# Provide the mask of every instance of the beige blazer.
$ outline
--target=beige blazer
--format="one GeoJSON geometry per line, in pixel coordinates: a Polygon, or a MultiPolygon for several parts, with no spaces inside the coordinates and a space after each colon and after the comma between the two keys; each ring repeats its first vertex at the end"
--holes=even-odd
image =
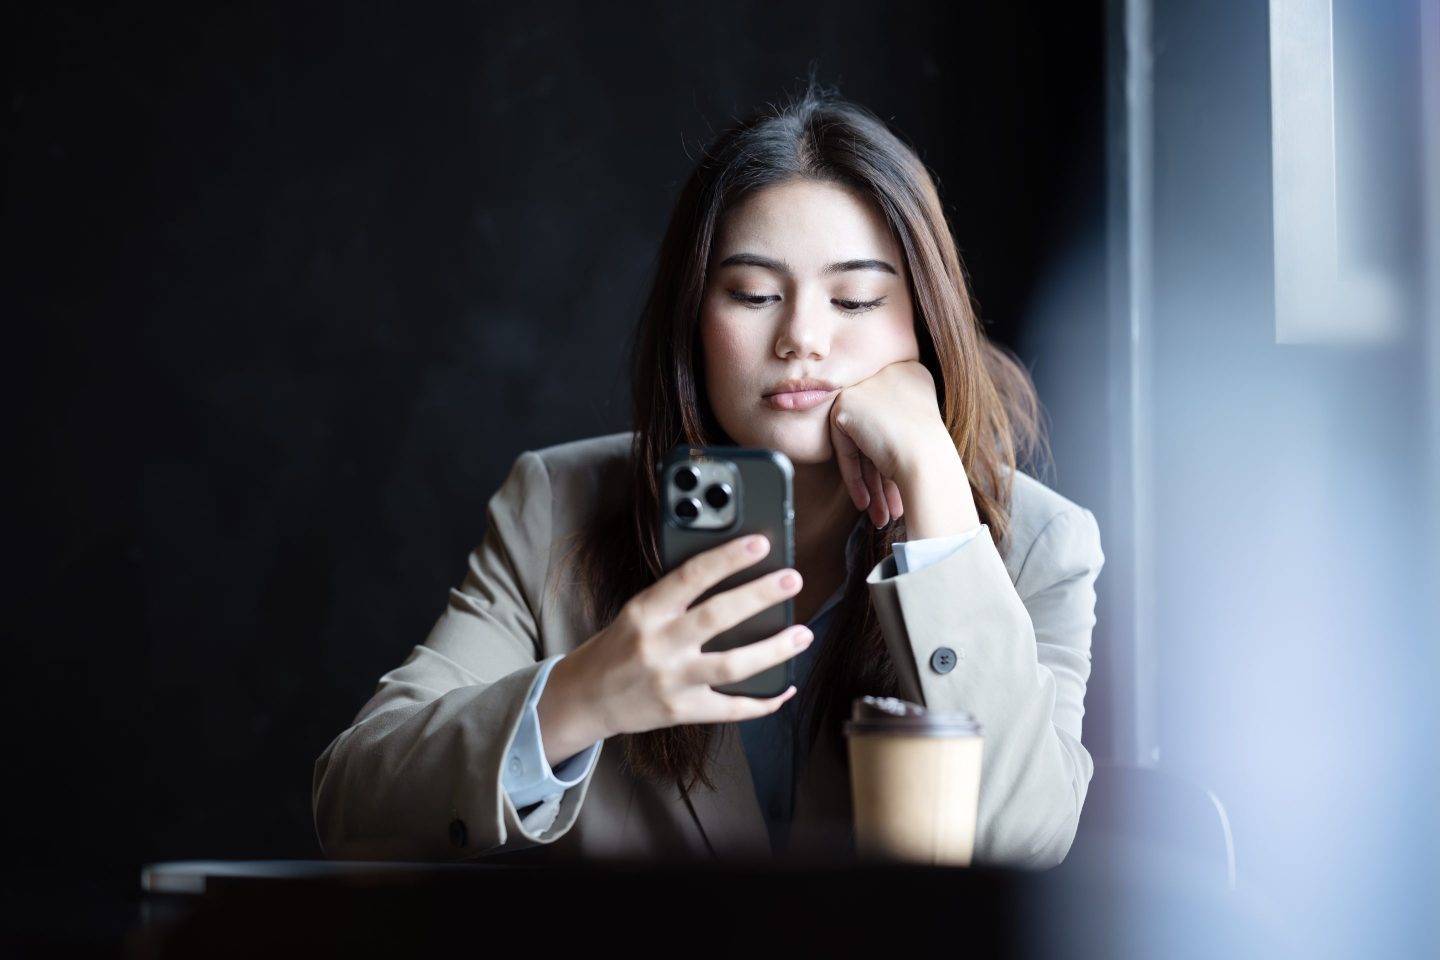
{"type": "MultiPolygon", "coordinates": [[[[541,591],[570,534],[618,503],[627,483],[630,432],[582,439],[520,454],[488,507],[488,531],[468,558],[468,570],[423,644],[380,680],[376,693],[316,760],[312,806],[323,853],[345,859],[465,860],[512,855],[577,858],[769,858],[770,839],[735,723],[722,724],[713,746],[715,792],[698,785],[686,801],[675,785],[659,788],[623,769],[620,744],[606,740],[587,777],[555,800],[518,813],[502,785],[502,767],[543,659],[572,651],[591,635],[574,590],[541,591]]],[[[866,582],[902,682],[901,697],[936,708],[969,710],[984,726],[985,738],[974,862],[1045,868],[1061,862],[1071,845],[1094,766],[1081,738],[1098,575],[1104,560],[1094,515],[1024,473],[1015,473],[1011,534],[1003,558],[987,530],[942,559],[900,576],[890,556],[871,569],[866,582]]],[[[848,837],[851,813],[847,771],[829,760],[832,745],[821,742],[796,785],[789,854],[824,853],[848,837]]]]}

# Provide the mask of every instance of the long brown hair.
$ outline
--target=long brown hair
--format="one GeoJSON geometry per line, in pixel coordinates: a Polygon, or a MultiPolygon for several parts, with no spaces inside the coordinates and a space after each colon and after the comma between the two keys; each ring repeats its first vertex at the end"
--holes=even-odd
{"type": "MultiPolygon", "coordinates": [[[[818,84],[812,71],[805,91],[782,106],[756,111],[720,134],[705,150],[677,198],[658,256],[652,287],[630,343],[634,431],[628,495],[620,509],[581,533],[566,559],[576,558],[578,576],[567,583],[580,591],[594,630],[612,622],[629,599],[663,575],[655,525],[658,509],[656,466],[674,445],[733,445],[715,418],[707,397],[698,323],[713,239],[722,216],[754,191],[802,178],[850,186],[875,204],[897,236],[908,264],[921,360],[937,382],[939,408],[967,472],[980,519],[1002,552],[1008,532],[1012,474],[1020,456],[1028,460],[1044,441],[1040,404],[1028,372],[1008,351],[988,340],[979,320],[934,180],[913,149],[867,108],[842,100],[834,88],[818,84]]],[[[864,581],[871,568],[904,539],[904,517],[866,538],[798,704],[812,746],[828,719],[846,717],[853,697],[897,694],[896,676],[864,581]]],[[[661,784],[677,784],[686,796],[697,780],[714,790],[706,765],[714,725],[697,723],[624,735],[623,763],[636,774],[661,784]]]]}

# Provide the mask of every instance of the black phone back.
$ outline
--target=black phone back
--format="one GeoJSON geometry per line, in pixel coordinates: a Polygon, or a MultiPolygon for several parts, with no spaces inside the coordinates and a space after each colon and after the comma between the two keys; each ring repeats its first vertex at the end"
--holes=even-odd
{"type": "MultiPolygon", "coordinates": [[[[668,573],[691,557],[737,538],[759,533],[768,537],[772,548],[765,557],[715,585],[694,602],[699,603],[742,584],[794,565],[793,520],[793,465],[784,453],[772,449],[731,446],[679,446],[673,448],[658,468],[660,502],[659,537],[663,569],[668,573]]],[[[787,598],[708,640],[701,648],[703,652],[723,651],[768,638],[793,624],[793,598],[787,598]]],[[[780,695],[794,680],[793,658],[736,683],[712,687],[719,692],[765,698],[780,695]]]]}

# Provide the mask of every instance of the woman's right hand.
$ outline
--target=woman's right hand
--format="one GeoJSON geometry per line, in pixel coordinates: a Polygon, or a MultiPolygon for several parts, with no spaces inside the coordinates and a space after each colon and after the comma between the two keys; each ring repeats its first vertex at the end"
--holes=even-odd
{"type": "Polygon", "coordinates": [[[579,686],[589,694],[609,736],[679,725],[739,721],[767,715],[779,709],[795,692],[794,684],[773,698],[755,698],[716,692],[711,686],[737,682],[787,660],[808,646],[814,637],[805,625],[794,625],[769,638],[725,651],[701,652],[701,647],[715,636],[799,592],[802,584],[799,572],[790,567],[720,593],[691,608],[691,604],[713,586],[768,555],[770,544],[763,535],[737,538],[692,557],[636,595],[624,606],[615,620],[564,659],[589,681],[579,686]],[[786,575],[794,577],[791,587],[781,584],[786,575]],[[759,552],[749,550],[751,541],[759,541],[759,552]]]}

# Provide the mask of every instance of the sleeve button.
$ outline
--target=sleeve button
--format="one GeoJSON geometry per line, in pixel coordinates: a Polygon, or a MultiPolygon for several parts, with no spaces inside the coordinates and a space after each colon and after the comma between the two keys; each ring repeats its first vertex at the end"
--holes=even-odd
{"type": "Polygon", "coordinates": [[[931,667],[938,673],[943,674],[951,672],[956,665],[958,659],[954,650],[948,647],[940,647],[934,651],[930,660],[931,667]]]}

